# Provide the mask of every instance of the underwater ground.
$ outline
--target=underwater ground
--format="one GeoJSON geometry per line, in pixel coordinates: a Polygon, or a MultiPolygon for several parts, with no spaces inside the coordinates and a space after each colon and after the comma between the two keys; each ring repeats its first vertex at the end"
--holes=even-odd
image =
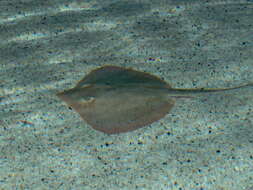
{"type": "Polygon", "coordinates": [[[131,132],[112,135],[108,135],[93,129],[72,109],[55,95],[59,92],[73,87],[92,70],[105,65],[116,65],[146,72],[161,78],[176,88],[221,88],[237,86],[253,82],[253,0],[214,0],[210,1],[190,0],[177,1],[173,0],[96,0],[92,1],[74,0],[56,0],[52,1],[38,0],[13,0],[0,2],[0,190],[20,189],[31,190],[49,189],[102,190],[247,190],[253,190],[253,87],[242,88],[237,90],[205,95],[197,98],[179,100],[168,115],[148,126],[131,132]]]}

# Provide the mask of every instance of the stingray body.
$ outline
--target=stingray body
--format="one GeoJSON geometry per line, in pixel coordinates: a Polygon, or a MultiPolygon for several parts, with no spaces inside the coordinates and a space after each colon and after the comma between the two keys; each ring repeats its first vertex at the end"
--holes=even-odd
{"type": "Polygon", "coordinates": [[[147,73],[116,66],[104,66],[92,71],[79,82],[74,88],[57,94],[57,95],[71,107],[78,112],[81,117],[96,130],[109,134],[113,134],[131,131],[152,123],[165,116],[173,107],[176,99],[181,97],[185,98],[192,97],[197,94],[229,90],[240,88],[251,85],[251,84],[237,87],[221,89],[178,89],[172,88],[169,84],[155,76],[151,75],[147,73]]]}

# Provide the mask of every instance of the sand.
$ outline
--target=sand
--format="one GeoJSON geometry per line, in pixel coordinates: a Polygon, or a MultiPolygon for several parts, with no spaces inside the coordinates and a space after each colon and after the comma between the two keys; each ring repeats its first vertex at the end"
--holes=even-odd
{"type": "Polygon", "coordinates": [[[253,0],[176,1],[172,0],[164,1],[114,1],[110,0],[96,1],[69,1],[65,0],[45,1],[0,1],[0,190],[18,189],[35,190],[45,189],[106,190],[211,190],[253,190],[253,91],[252,87],[206,96],[196,99],[181,99],[167,116],[147,127],[132,132],[115,135],[107,135],[93,129],[79,117],[77,113],[67,107],[56,95],[60,91],[74,87],[83,76],[99,66],[112,65],[127,67],[147,72],[162,78],[174,87],[183,88],[196,88],[200,87],[219,88],[236,86],[253,81],[253,25],[253,0]]]}

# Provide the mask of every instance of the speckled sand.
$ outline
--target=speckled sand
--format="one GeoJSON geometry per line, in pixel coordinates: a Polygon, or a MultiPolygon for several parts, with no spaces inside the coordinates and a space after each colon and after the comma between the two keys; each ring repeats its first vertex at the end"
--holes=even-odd
{"type": "Polygon", "coordinates": [[[73,87],[86,74],[98,67],[106,64],[129,67],[156,75],[167,81],[174,87],[186,88],[201,87],[231,87],[253,81],[253,0],[214,0],[210,1],[190,0],[145,1],[109,0],[86,1],[82,0],[55,0],[51,1],[39,0],[8,0],[0,2],[0,190],[71,190],[253,190],[253,88],[251,87],[230,92],[208,95],[194,99],[181,99],[167,116],[151,125],[132,132],[115,135],[106,135],[94,130],[80,119],[79,115],[67,107],[55,94],[60,91],[73,87]]]}

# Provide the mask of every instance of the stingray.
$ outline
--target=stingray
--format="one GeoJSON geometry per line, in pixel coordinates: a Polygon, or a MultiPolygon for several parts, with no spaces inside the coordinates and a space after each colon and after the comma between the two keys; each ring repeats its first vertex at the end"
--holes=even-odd
{"type": "Polygon", "coordinates": [[[202,88],[190,89],[172,88],[168,83],[153,75],[144,72],[138,71],[132,69],[115,66],[104,66],[92,71],[80,81],[78,83],[74,88],[58,93],[57,96],[65,102],[78,113],[81,117],[85,121],[96,130],[109,134],[114,134],[131,131],[148,125],[160,119],[170,112],[175,103],[178,98],[190,98],[197,94],[208,93],[213,92],[230,90],[240,88],[251,85],[251,84],[229,88],[211,89],[202,88]]]}

